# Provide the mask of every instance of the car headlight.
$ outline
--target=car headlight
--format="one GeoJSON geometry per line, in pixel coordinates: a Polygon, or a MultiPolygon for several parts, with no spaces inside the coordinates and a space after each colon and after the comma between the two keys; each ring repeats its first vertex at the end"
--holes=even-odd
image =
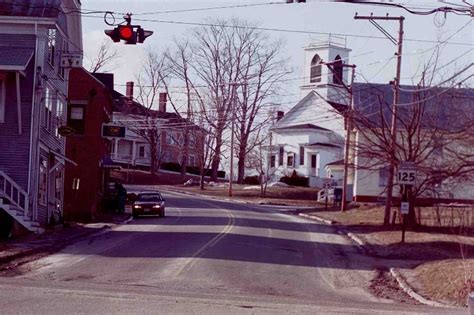
{"type": "Polygon", "coordinates": [[[134,205],[133,208],[137,209],[141,209],[142,207],[138,205],[134,205]]]}
{"type": "Polygon", "coordinates": [[[157,209],[161,207],[160,205],[154,205],[153,208],[157,209]]]}

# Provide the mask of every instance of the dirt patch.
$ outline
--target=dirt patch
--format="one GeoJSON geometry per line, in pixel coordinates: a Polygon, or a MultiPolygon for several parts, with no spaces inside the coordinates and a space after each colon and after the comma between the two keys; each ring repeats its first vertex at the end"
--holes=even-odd
{"type": "Polygon", "coordinates": [[[380,298],[389,299],[400,303],[415,304],[421,304],[412,298],[402,290],[395,279],[387,272],[378,270],[375,278],[371,280],[369,287],[370,291],[376,296],[380,298]]]}

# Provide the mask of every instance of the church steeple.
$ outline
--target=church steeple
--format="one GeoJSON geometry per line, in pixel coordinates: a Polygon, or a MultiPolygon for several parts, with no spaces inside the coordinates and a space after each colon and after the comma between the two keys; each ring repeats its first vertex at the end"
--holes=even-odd
{"type": "Polygon", "coordinates": [[[300,87],[301,91],[301,97],[303,97],[313,90],[317,91],[321,94],[329,97],[331,93],[329,90],[334,89],[338,89],[342,82],[347,84],[348,76],[347,72],[342,65],[348,62],[349,54],[351,50],[346,47],[346,41],[344,37],[329,35],[328,37],[311,44],[304,48],[305,54],[303,76],[303,85],[300,87]],[[334,62],[333,68],[335,72],[331,72],[326,65],[320,63],[323,62],[334,62]]]}

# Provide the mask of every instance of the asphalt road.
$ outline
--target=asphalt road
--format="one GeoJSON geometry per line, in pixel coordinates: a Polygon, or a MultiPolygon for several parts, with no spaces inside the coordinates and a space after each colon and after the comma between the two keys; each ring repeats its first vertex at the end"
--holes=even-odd
{"type": "Polygon", "coordinates": [[[166,218],[152,217],[141,218],[67,247],[60,252],[23,266],[20,274],[0,278],[0,313],[62,314],[77,313],[105,314],[109,313],[212,314],[282,314],[290,313],[317,314],[464,314],[462,310],[400,304],[375,298],[367,290],[376,262],[362,255],[357,247],[331,227],[285,213],[288,209],[283,207],[255,206],[229,203],[170,193],[164,193],[167,205],[166,218]]]}

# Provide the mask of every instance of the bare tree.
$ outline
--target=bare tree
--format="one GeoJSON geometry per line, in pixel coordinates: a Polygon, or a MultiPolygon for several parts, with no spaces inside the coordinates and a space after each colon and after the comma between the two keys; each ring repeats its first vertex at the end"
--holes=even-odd
{"type": "Polygon", "coordinates": [[[137,98],[138,102],[132,99],[125,100],[126,106],[122,107],[121,111],[125,116],[122,122],[130,130],[144,139],[150,147],[150,173],[155,174],[162,159],[162,154],[159,150],[159,145],[161,137],[161,133],[162,127],[165,121],[159,117],[159,113],[154,107],[159,96],[159,92],[165,88],[161,79],[166,77],[163,71],[163,58],[154,52],[148,52],[142,71],[137,77],[138,87],[138,93],[137,98]]]}
{"type": "Polygon", "coordinates": [[[272,42],[263,32],[250,29],[246,29],[243,31],[239,30],[236,36],[243,37],[247,37],[241,64],[239,70],[237,96],[238,98],[236,112],[236,116],[238,127],[236,131],[237,152],[238,160],[238,174],[237,181],[242,184],[245,173],[245,161],[248,154],[252,151],[255,146],[259,146],[261,141],[260,133],[263,127],[267,125],[272,116],[264,115],[263,120],[261,115],[268,99],[277,95],[281,84],[281,80],[288,72],[286,68],[286,62],[279,58],[282,48],[281,42],[272,42]]]}
{"type": "Polygon", "coordinates": [[[120,58],[119,52],[113,47],[111,42],[107,39],[103,40],[95,57],[90,59],[90,66],[88,70],[89,72],[93,73],[110,71],[109,67],[113,67],[113,62],[120,58]]]}
{"type": "Polygon", "coordinates": [[[398,167],[403,160],[411,162],[417,167],[417,181],[413,187],[412,194],[408,196],[410,202],[409,225],[414,226],[417,221],[414,209],[415,199],[422,197],[429,197],[430,192],[439,190],[441,186],[454,187],[462,181],[472,181],[472,175],[474,171],[474,152],[472,148],[472,140],[474,136],[473,95],[469,89],[459,89],[457,83],[453,85],[452,80],[467,80],[461,78],[463,73],[469,69],[472,65],[460,71],[444,82],[446,87],[432,86],[430,81],[424,75],[418,85],[410,88],[402,88],[401,95],[402,102],[398,105],[397,122],[398,128],[395,152],[391,149],[390,118],[392,114],[391,105],[392,91],[383,86],[373,85],[363,88],[370,89],[359,109],[354,112],[353,119],[358,135],[355,145],[358,156],[357,168],[374,171],[378,171],[388,165],[393,160],[398,167]]]}

